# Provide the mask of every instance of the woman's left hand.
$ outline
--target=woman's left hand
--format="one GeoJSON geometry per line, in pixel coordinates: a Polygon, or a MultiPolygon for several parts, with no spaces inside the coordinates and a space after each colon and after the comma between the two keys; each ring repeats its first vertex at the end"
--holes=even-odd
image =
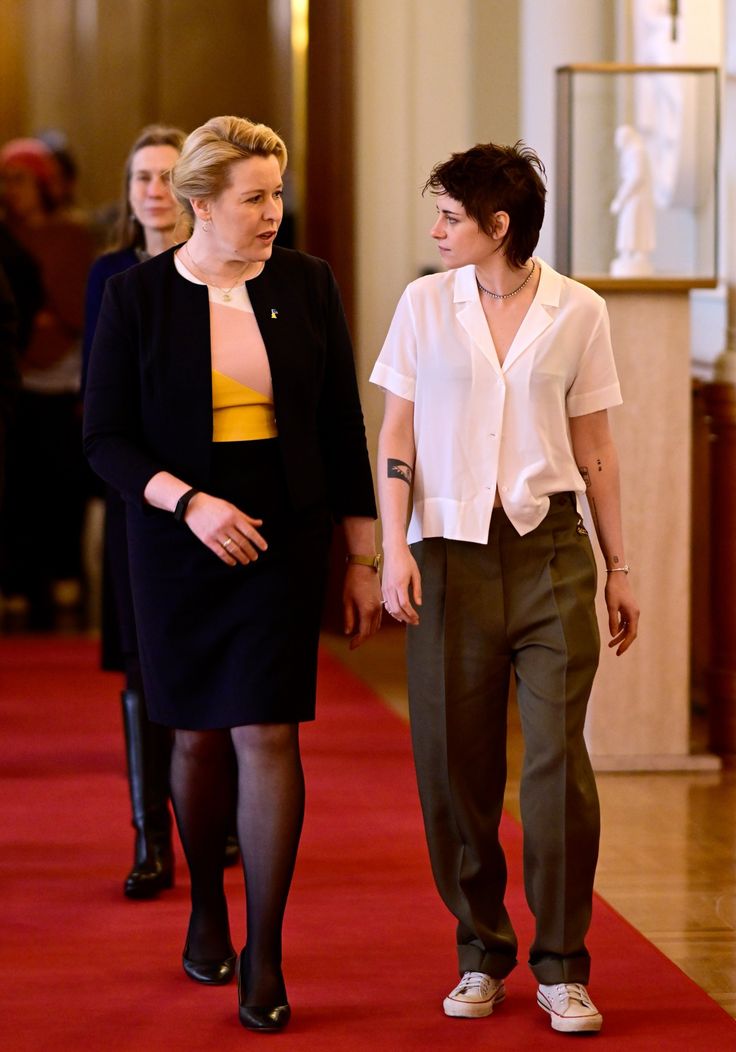
{"type": "Polygon", "coordinates": [[[370,567],[354,564],[347,564],[343,587],[343,601],[344,631],[346,635],[351,636],[349,646],[351,650],[361,645],[380,629],[382,610],[382,600],[379,575],[370,567]]]}
{"type": "Polygon", "coordinates": [[[609,648],[616,648],[616,655],[620,656],[628,649],[637,637],[640,611],[628,579],[628,575],[620,572],[607,573],[605,597],[609,620],[609,628],[612,638],[608,644],[609,648]]]}

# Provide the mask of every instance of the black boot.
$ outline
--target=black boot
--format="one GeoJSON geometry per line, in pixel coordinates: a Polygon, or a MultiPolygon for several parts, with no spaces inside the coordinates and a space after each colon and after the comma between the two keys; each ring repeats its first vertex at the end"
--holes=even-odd
{"type": "Polygon", "coordinates": [[[137,691],[126,690],[121,693],[133,827],[136,831],[134,865],[124,883],[124,895],[136,899],[148,899],[173,886],[174,866],[171,836],[171,819],[168,805],[169,795],[169,772],[171,752],[171,730],[148,721],[143,699],[137,691]]]}

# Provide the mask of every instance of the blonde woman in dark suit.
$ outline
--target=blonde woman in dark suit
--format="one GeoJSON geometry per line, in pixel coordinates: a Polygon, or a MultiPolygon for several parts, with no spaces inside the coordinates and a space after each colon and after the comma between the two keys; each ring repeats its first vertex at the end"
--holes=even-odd
{"type": "Polygon", "coordinates": [[[227,983],[236,968],[222,878],[222,852],[232,788],[228,758],[233,745],[237,756],[238,825],[247,889],[247,943],[239,957],[239,1015],[244,1027],[262,1030],[281,1030],[291,1016],[281,966],[281,929],[303,818],[304,788],[299,751],[299,722],[314,719],[317,645],[332,522],[341,523],[349,553],[344,586],[345,631],[357,647],[379,628],[381,604],[374,536],[375,503],[349,335],[333,275],[324,261],[272,245],[282,216],[282,179],[287,149],[273,130],[236,117],[214,118],[189,136],[172,174],[173,189],[193,220],[190,241],[108,281],[91,358],[86,397],[85,442],[93,468],[122,492],[127,502],[131,579],[150,718],[176,730],[171,779],[175,812],[191,875],[192,910],[184,953],[185,972],[198,982],[227,983]]]}

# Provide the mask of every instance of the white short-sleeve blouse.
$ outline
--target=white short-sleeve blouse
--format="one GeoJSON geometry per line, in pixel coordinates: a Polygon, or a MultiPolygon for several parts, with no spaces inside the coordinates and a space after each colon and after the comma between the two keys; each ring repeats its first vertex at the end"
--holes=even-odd
{"type": "Polygon", "coordinates": [[[586,489],[573,455],[567,418],[606,409],[622,402],[611,343],[608,316],[604,300],[591,289],[562,275],[537,258],[541,278],[535,296],[501,367],[483,311],[472,265],[417,279],[404,290],[370,381],[414,403],[415,461],[412,515],[408,532],[409,543],[432,536],[486,543],[496,488],[508,517],[521,536],[535,528],[546,517],[551,493],[573,491],[581,495],[586,489]]]}

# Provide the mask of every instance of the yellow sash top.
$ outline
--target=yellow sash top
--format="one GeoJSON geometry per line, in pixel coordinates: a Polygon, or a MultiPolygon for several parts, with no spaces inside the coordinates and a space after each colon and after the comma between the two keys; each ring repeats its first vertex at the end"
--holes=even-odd
{"type": "Polygon", "coordinates": [[[213,442],[249,441],[276,437],[278,433],[272,401],[265,395],[213,369],[212,375],[213,409],[213,442]]]}

